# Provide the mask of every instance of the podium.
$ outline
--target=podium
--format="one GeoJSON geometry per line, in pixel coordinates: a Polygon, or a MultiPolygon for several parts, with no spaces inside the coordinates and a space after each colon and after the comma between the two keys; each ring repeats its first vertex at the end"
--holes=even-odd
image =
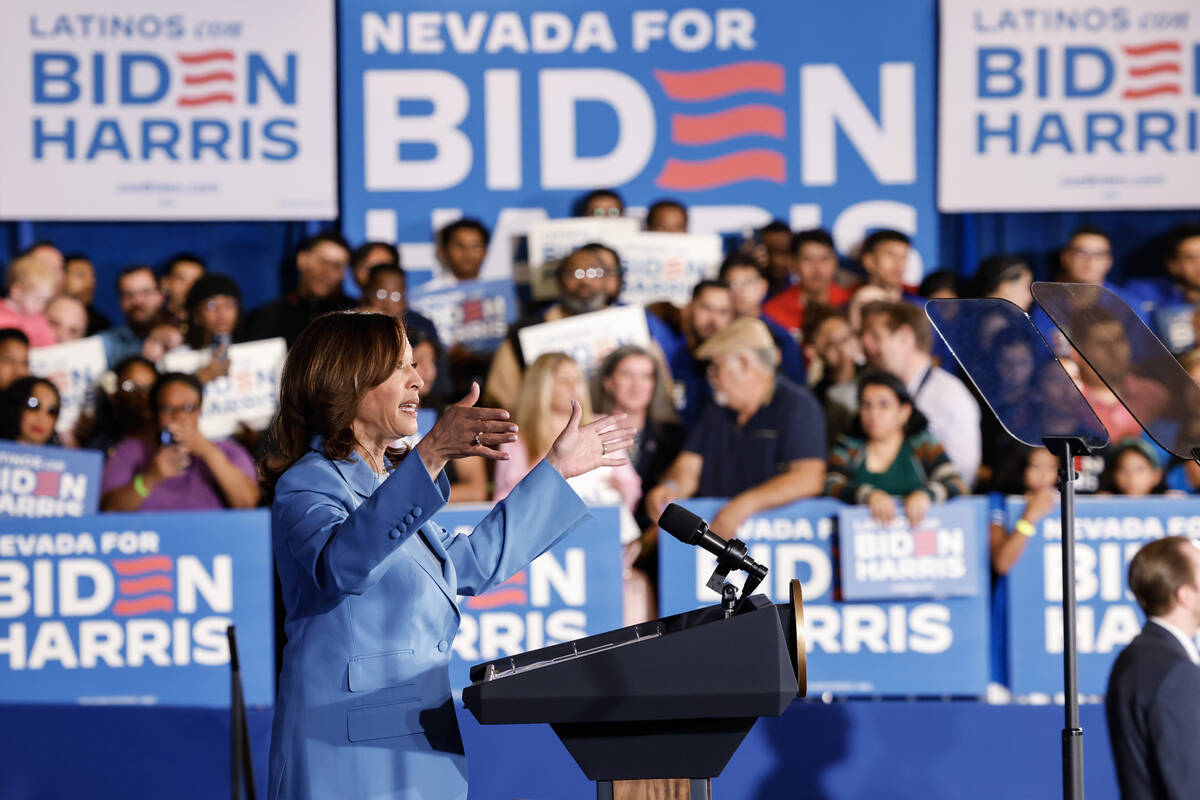
{"type": "Polygon", "coordinates": [[[477,665],[470,670],[471,684],[463,690],[463,703],[481,724],[549,723],[587,777],[597,782],[597,797],[709,798],[708,780],[719,775],[759,716],[780,716],[794,698],[806,692],[806,661],[799,581],[792,581],[792,602],[776,605],[760,594],[748,597],[735,614],[729,602],[477,665]],[[660,785],[635,787],[618,782],[655,781],[660,785]]]}

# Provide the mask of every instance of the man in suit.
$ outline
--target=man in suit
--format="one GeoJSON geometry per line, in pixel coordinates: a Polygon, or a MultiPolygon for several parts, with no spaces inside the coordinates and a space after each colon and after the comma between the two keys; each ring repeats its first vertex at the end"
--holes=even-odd
{"type": "Polygon", "coordinates": [[[1150,542],[1135,555],[1129,566],[1129,587],[1148,618],[1144,629],[1117,658],[1110,676],[1106,704],[1107,719],[1121,793],[1124,798],[1180,798],[1196,796],[1200,783],[1200,660],[1194,638],[1200,626],[1200,546],[1186,537],[1172,536],[1150,542]]]}

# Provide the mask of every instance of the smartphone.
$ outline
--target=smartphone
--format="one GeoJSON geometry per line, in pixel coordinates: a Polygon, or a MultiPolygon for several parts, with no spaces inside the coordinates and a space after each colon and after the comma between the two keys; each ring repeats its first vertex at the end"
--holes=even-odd
{"type": "Polygon", "coordinates": [[[177,444],[178,441],[172,432],[168,429],[165,428],[161,430],[160,439],[162,446],[169,446],[177,444]]]}

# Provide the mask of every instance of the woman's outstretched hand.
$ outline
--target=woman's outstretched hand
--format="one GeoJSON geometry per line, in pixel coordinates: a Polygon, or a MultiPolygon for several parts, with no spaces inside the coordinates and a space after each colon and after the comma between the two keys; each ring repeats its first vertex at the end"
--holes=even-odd
{"type": "Polygon", "coordinates": [[[632,444],[635,430],[627,424],[627,415],[616,414],[599,418],[587,425],[579,426],[582,415],[581,405],[572,399],[572,413],[570,419],[551,447],[546,459],[564,478],[570,478],[590,471],[601,466],[619,466],[628,462],[623,451],[632,444]]]}
{"type": "Polygon", "coordinates": [[[503,409],[475,407],[480,395],[478,383],[473,381],[469,394],[456,403],[446,408],[432,428],[415,447],[418,453],[432,477],[442,471],[448,459],[478,456],[494,460],[508,459],[508,455],[496,449],[501,444],[516,441],[517,426],[509,421],[509,413],[503,409]]]}

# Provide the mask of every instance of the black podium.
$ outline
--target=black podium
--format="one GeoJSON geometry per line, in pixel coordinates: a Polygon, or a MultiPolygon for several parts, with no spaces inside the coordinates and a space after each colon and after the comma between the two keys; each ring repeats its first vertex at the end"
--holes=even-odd
{"type": "Polygon", "coordinates": [[[694,800],[708,796],[707,780],[718,776],[759,716],[780,716],[792,700],[807,690],[802,603],[798,581],[794,581],[791,604],[775,605],[762,595],[751,595],[735,614],[727,605],[709,607],[473,666],[470,675],[472,683],[463,690],[463,702],[481,724],[549,723],[588,778],[597,781],[599,798],[612,798],[613,781],[685,779],[694,800]]]}

